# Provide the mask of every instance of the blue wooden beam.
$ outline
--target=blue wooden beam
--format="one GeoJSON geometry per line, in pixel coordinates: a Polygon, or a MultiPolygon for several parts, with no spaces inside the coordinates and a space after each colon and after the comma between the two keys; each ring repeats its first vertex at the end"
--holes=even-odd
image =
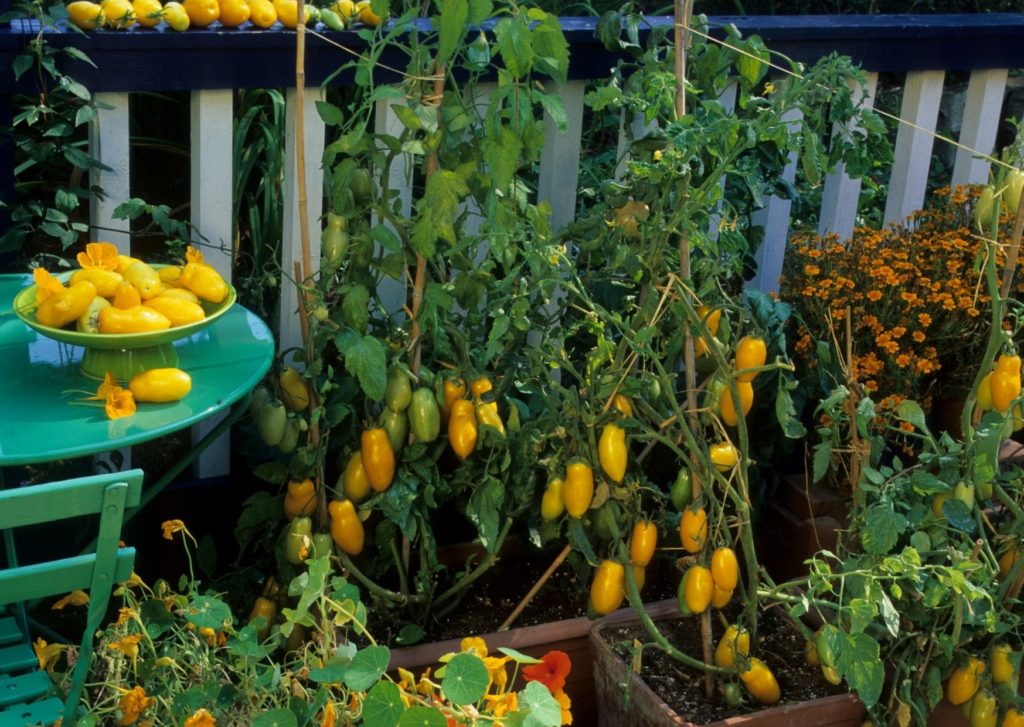
{"type": "MultiPolygon", "coordinates": [[[[725,24],[733,23],[744,36],[760,34],[770,49],[805,64],[833,52],[849,55],[868,71],[902,71],[931,69],[960,70],[1024,67],[1024,14],[997,14],[830,16],[825,15],[718,17],[709,18],[713,34],[723,37],[725,24]]],[[[215,27],[184,32],[134,27],[126,31],[99,31],[85,34],[69,31],[47,33],[47,40],[57,46],[74,45],[85,52],[98,68],[79,63],[67,70],[93,91],[161,91],[224,88],[284,87],[294,84],[294,32],[278,27],[268,30],[251,28],[227,29],[215,27]]],[[[561,24],[571,46],[570,76],[576,79],[605,78],[619,56],[606,50],[595,35],[596,18],[565,17],[561,24]]],[[[0,94],[32,89],[27,77],[16,88],[9,64],[38,30],[27,22],[15,21],[0,31],[0,94]]],[[[351,57],[318,37],[310,36],[307,43],[307,83],[319,84],[351,57]]],[[[365,45],[355,32],[323,31],[324,36],[357,52],[365,45]]],[[[671,17],[650,17],[644,35],[652,27],[671,27],[671,17]]],[[[342,74],[331,82],[342,85],[353,82],[350,74],[342,74]]],[[[401,57],[381,59],[387,65],[401,65],[401,57]]]]}

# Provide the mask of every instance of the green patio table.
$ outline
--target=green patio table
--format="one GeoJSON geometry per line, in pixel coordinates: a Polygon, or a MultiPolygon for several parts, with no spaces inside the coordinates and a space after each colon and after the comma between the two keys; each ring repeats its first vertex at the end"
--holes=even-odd
{"type": "Polygon", "coordinates": [[[156,439],[226,411],[228,415],[156,482],[147,486],[140,507],[159,492],[245,411],[254,387],[268,371],[274,355],[274,340],[264,321],[237,303],[205,329],[173,343],[179,358],[178,367],[192,375],[192,390],[179,402],[163,404],[141,403],[133,416],[108,421],[102,406],[85,406],[75,403],[96,389],[99,383],[80,372],[83,348],[51,340],[26,326],[13,312],[12,301],[19,290],[33,282],[28,275],[0,275],[0,466],[32,464],[103,453],[156,439]]]}

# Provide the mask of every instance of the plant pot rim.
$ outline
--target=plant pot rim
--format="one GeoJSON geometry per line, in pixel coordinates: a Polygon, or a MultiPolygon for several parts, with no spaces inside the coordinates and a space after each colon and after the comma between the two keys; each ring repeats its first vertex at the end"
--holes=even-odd
{"type": "MultiPolygon", "coordinates": [[[[466,636],[478,636],[484,640],[491,651],[504,647],[521,651],[534,646],[588,635],[594,625],[598,623],[615,623],[636,618],[632,608],[626,607],[593,621],[587,615],[526,626],[514,627],[501,631],[495,631],[484,634],[467,634],[466,636]]],[[[461,651],[462,637],[392,648],[388,669],[418,667],[436,660],[436,655],[461,651]]],[[[675,607],[675,600],[670,599],[648,604],[648,612],[661,616],[670,614],[675,607]]]]}
{"type": "MultiPolygon", "coordinates": [[[[825,709],[848,712],[851,719],[859,723],[865,712],[864,705],[855,694],[849,693],[828,696],[802,702],[796,702],[758,710],[749,714],[729,717],[709,723],[697,724],[691,722],[671,708],[638,674],[632,671],[621,657],[615,653],[601,631],[607,626],[640,623],[639,615],[629,609],[623,609],[626,613],[618,612],[597,620],[592,625],[589,636],[589,643],[594,655],[596,669],[602,652],[620,664],[629,674],[629,689],[632,699],[640,697],[657,708],[669,722],[684,727],[735,727],[751,724],[792,724],[814,705],[814,709],[825,709]]],[[[676,601],[670,599],[646,605],[645,610],[654,619],[679,616],[676,601]]]]}

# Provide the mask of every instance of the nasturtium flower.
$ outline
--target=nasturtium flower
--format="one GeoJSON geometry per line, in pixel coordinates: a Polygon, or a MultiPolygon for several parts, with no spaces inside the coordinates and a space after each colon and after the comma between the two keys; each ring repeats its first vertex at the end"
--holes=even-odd
{"type": "Polygon", "coordinates": [[[490,712],[494,717],[499,718],[509,713],[518,711],[518,693],[511,691],[504,694],[488,695],[485,698],[490,712]]]}
{"type": "Polygon", "coordinates": [[[194,538],[181,519],[174,519],[172,520],[164,521],[161,526],[163,533],[163,539],[172,540],[175,533],[182,532],[194,540],[194,538]]]}
{"type": "Polygon", "coordinates": [[[188,263],[199,264],[199,265],[206,264],[204,258],[203,253],[199,250],[189,245],[186,249],[186,258],[188,263]]]}
{"type": "Polygon", "coordinates": [[[335,727],[337,716],[335,704],[332,700],[328,700],[324,707],[320,727],[335,727]]]}
{"type": "Polygon", "coordinates": [[[559,703],[561,710],[561,725],[571,725],[573,721],[571,710],[571,700],[565,692],[564,690],[559,690],[553,694],[554,699],[559,703]]]}
{"type": "Polygon", "coordinates": [[[107,391],[105,402],[105,411],[109,419],[113,420],[133,415],[136,411],[136,405],[132,391],[115,386],[107,391]]]}
{"type": "Polygon", "coordinates": [[[131,659],[134,670],[138,657],[139,651],[139,642],[142,638],[141,634],[131,634],[107,645],[108,649],[119,651],[131,659]]]}
{"type": "Polygon", "coordinates": [[[212,714],[203,707],[194,713],[184,722],[184,727],[215,727],[216,721],[212,714]]]}
{"type": "Polygon", "coordinates": [[[40,303],[54,294],[63,292],[65,289],[61,282],[51,275],[48,271],[43,268],[36,268],[33,273],[33,278],[37,288],[36,297],[36,301],[40,303]]]}
{"type": "Polygon", "coordinates": [[[77,254],[77,261],[82,268],[95,268],[109,270],[115,270],[118,262],[118,252],[116,246],[108,242],[91,242],[86,245],[86,250],[77,254]]]}
{"type": "Polygon", "coordinates": [[[557,650],[552,650],[542,656],[540,663],[523,666],[523,676],[526,681],[537,681],[544,685],[552,694],[564,688],[566,679],[571,669],[571,660],[565,652],[557,650]]]}
{"type": "Polygon", "coordinates": [[[508,674],[505,666],[511,659],[508,657],[485,657],[483,660],[489,676],[489,680],[488,691],[493,684],[497,693],[505,692],[508,684],[508,674]]]}
{"type": "Polygon", "coordinates": [[[52,673],[56,664],[62,653],[68,649],[68,646],[63,644],[48,644],[43,638],[37,638],[33,644],[33,648],[39,664],[40,668],[52,673]]]}
{"type": "Polygon", "coordinates": [[[81,590],[75,590],[55,602],[51,607],[52,610],[61,610],[66,606],[70,605],[77,606],[84,606],[89,604],[89,595],[81,590]]]}
{"type": "Polygon", "coordinates": [[[143,687],[137,686],[130,690],[124,690],[118,702],[118,711],[122,714],[116,723],[120,726],[131,725],[136,723],[144,711],[154,704],[155,700],[147,695],[143,687]]]}
{"type": "Polygon", "coordinates": [[[467,637],[461,640],[460,648],[462,652],[472,651],[482,659],[488,656],[488,648],[484,639],[477,637],[467,637]]]}

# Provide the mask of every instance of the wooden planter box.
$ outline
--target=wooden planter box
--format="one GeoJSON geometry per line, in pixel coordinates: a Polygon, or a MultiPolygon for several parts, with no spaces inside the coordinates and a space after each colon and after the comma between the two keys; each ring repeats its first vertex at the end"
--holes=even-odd
{"type": "MultiPolygon", "coordinates": [[[[621,725],[636,727],[695,727],[692,723],[669,707],[612,649],[601,632],[606,626],[628,622],[639,623],[639,616],[633,616],[610,621],[603,619],[596,621],[591,630],[589,640],[594,660],[594,678],[597,700],[598,724],[602,727],[617,727],[621,725]]],[[[732,717],[711,723],[705,727],[778,727],[782,725],[801,725],[805,727],[860,727],[866,711],[863,704],[853,695],[844,694],[766,709],[747,715],[732,717]]],[[[673,611],[676,607],[674,600],[658,604],[668,603],[673,611]]],[[[661,615],[649,607],[648,612],[654,617],[661,615]]]]}
{"type": "MultiPolygon", "coordinates": [[[[588,643],[588,635],[594,622],[585,616],[480,635],[493,652],[500,647],[509,647],[538,658],[550,650],[562,650],[571,658],[572,668],[564,689],[572,701],[573,727],[593,727],[599,723],[594,678],[594,661],[588,643]]],[[[439,657],[446,653],[459,651],[461,639],[452,639],[391,650],[390,670],[405,668],[417,674],[425,668],[437,666],[439,657]]],[[[623,608],[601,620],[607,623],[630,620],[636,616],[631,609],[623,608]]],[[[651,605],[652,612],[660,615],[672,613],[675,605],[673,600],[651,605]]]]}

